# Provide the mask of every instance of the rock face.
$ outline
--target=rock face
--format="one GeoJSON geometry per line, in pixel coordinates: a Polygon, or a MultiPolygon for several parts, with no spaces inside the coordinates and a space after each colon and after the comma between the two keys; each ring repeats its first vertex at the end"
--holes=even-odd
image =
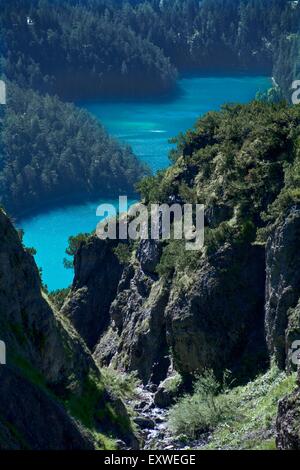
{"type": "Polygon", "coordinates": [[[207,225],[212,228],[216,227],[222,222],[226,220],[228,220],[233,216],[232,209],[229,207],[225,205],[219,205],[213,204],[215,205],[210,205],[205,211],[205,217],[207,225]]]}
{"type": "Polygon", "coordinates": [[[113,250],[117,243],[103,241],[94,236],[93,238],[82,244],[76,255],[74,260],[75,276],[71,293],[64,306],[62,312],[69,319],[91,350],[94,348],[100,336],[108,325],[109,321],[109,308],[116,295],[123,268],[113,250]]]}
{"type": "MultiPolygon", "coordinates": [[[[267,246],[267,273],[266,296],[266,325],[267,339],[270,353],[274,355],[277,363],[282,369],[286,368],[288,371],[295,370],[299,363],[300,337],[300,273],[299,268],[300,256],[299,252],[300,232],[300,209],[297,205],[290,209],[285,219],[277,227],[267,246]]],[[[300,370],[298,365],[298,375],[297,388],[293,393],[279,401],[276,425],[277,434],[276,439],[277,448],[283,450],[300,450],[300,370]]]]}
{"type": "Polygon", "coordinates": [[[297,370],[297,364],[299,363],[300,355],[300,299],[298,303],[294,309],[290,308],[288,311],[288,326],[285,333],[285,339],[286,357],[287,371],[289,372],[297,370]]]}
{"type": "Polygon", "coordinates": [[[276,424],[276,428],[277,432],[276,441],[277,448],[281,450],[300,450],[300,369],[299,367],[298,376],[298,389],[287,397],[279,401],[278,412],[276,424]]]}
{"type": "Polygon", "coordinates": [[[300,207],[294,206],[290,210],[286,218],[277,227],[273,234],[268,241],[266,249],[266,293],[265,316],[265,322],[267,341],[270,354],[274,356],[278,365],[283,369],[287,365],[287,358],[289,346],[286,342],[286,336],[289,323],[289,309],[295,308],[300,297],[300,252],[299,248],[300,234],[300,207]]]}
{"type": "MultiPolygon", "coordinates": [[[[300,256],[299,252],[300,230],[300,209],[297,205],[290,209],[284,220],[278,224],[267,245],[267,271],[266,294],[266,326],[267,340],[270,353],[274,356],[278,365],[283,369],[292,370],[297,368],[295,358],[299,361],[300,319],[300,273],[299,268],[300,256]],[[294,345],[298,346],[295,350],[294,345]]],[[[300,370],[298,370],[298,387],[293,393],[279,401],[276,425],[276,445],[279,450],[300,450],[300,370]]]]}
{"type": "Polygon", "coordinates": [[[169,365],[168,348],[166,338],[166,323],[164,315],[165,308],[167,304],[169,292],[165,283],[147,275],[139,268],[128,267],[124,272],[115,301],[112,303],[110,311],[112,323],[96,348],[94,356],[100,364],[107,364],[111,363],[128,371],[137,371],[144,384],[150,381],[158,383],[165,378],[169,365]]]}
{"type": "MultiPolygon", "coordinates": [[[[159,278],[153,271],[159,260],[160,253],[158,247],[142,242],[137,249],[135,262],[128,265],[123,271],[117,290],[115,299],[111,303],[108,316],[111,322],[100,337],[93,356],[100,365],[113,365],[126,371],[137,371],[144,384],[151,382],[158,384],[166,378],[171,362],[177,371],[185,376],[192,375],[208,367],[220,374],[226,368],[230,368],[241,378],[254,374],[265,365],[267,358],[264,334],[264,294],[265,268],[264,249],[258,246],[224,247],[213,257],[204,260],[200,268],[187,279],[187,285],[181,289],[177,286],[184,284],[183,279],[171,279],[159,278]],[[149,263],[145,262],[149,254],[149,263]]],[[[97,259],[93,241],[86,248],[86,256],[90,261],[90,271],[95,272],[98,279],[102,276],[101,271],[110,270],[106,262],[102,268],[97,259]]],[[[95,310],[92,304],[87,302],[83,311],[86,317],[90,318],[95,310]]],[[[94,281],[88,282],[85,287],[89,299],[94,291],[94,281]]],[[[74,302],[71,295],[66,307],[72,309],[74,302]]],[[[82,280],[77,278],[74,285],[82,285],[82,280]]]]}
{"type": "Polygon", "coordinates": [[[137,258],[140,262],[142,270],[148,273],[154,273],[156,267],[160,259],[161,253],[161,246],[157,241],[153,240],[142,240],[139,245],[137,252],[137,258]]]}
{"type": "Polygon", "coordinates": [[[206,368],[212,368],[218,376],[226,368],[232,370],[237,376],[246,378],[256,373],[259,367],[264,365],[266,358],[266,352],[263,327],[264,319],[263,313],[264,297],[264,251],[262,247],[256,246],[242,246],[235,248],[227,246],[218,251],[214,256],[204,262],[201,268],[194,276],[190,286],[180,292],[173,290],[166,310],[168,342],[172,351],[175,369],[184,376],[200,372],[206,368]]]}
{"type": "Polygon", "coordinates": [[[79,376],[85,373],[91,367],[95,367],[91,358],[74,330],[68,331],[59,316],[55,314],[47,298],[42,291],[38,270],[31,255],[22,246],[17,233],[4,213],[0,210],[0,237],[1,241],[0,254],[0,323],[1,339],[6,343],[8,360],[12,359],[16,361],[21,358],[42,374],[47,382],[54,388],[67,383],[74,370],[79,376]],[[67,354],[70,347],[71,354],[67,354]]]}
{"type": "MultiPolygon", "coordinates": [[[[22,245],[18,235],[5,213],[0,209],[0,339],[6,343],[7,365],[0,365],[1,394],[0,407],[0,449],[93,449],[96,441],[89,431],[71,417],[72,404],[83,401],[88,395],[87,384],[97,384],[98,402],[88,410],[92,420],[97,411],[108,411],[107,406],[115,411],[115,418],[120,415],[124,424],[124,412],[120,409],[123,405],[113,400],[106,391],[100,372],[87,348],[72,326],[53,309],[42,289],[38,270],[32,257],[22,245]]],[[[124,440],[124,433],[118,425],[109,421],[109,412],[94,430],[113,432],[124,440]]],[[[126,438],[134,440],[129,428],[126,438]]]]}

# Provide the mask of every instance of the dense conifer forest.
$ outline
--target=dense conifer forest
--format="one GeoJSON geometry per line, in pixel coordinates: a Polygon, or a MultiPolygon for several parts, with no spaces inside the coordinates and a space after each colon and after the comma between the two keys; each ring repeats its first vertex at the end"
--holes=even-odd
{"type": "Polygon", "coordinates": [[[121,1],[111,0],[68,0],[63,2],[56,0],[13,0],[9,2],[2,2],[1,29],[3,40],[2,50],[7,77],[20,85],[57,94],[64,98],[77,98],[81,96],[158,94],[172,91],[177,72],[214,69],[227,70],[261,71],[270,74],[274,71],[284,89],[290,86],[287,81],[295,72],[294,62],[299,50],[294,44],[299,32],[300,8],[299,3],[285,0],[175,0],[121,1]]]}
{"type": "Polygon", "coordinates": [[[122,192],[131,194],[135,183],[144,173],[144,167],[133,154],[129,147],[122,146],[107,134],[101,125],[86,112],[77,108],[73,105],[61,102],[58,98],[47,95],[43,97],[32,90],[25,90],[11,84],[8,88],[9,99],[6,113],[1,125],[2,147],[0,181],[0,193],[2,197],[2,204],[12,213],[18,215],[34,209],[41,209],[51,203],[70,202],[109,194],[114,197],[122,192]]]}
{"type": "Polygon", "coordinates": [[[109,191],[112,195],[119,190],[131,188],[144,171],[128,149],[122,148],[108,137],[104,130],[88,116],[64,101],[90,97],[135,97],[171,94],[176,91],[176,77],[183,72],[216,71],[238,71],[273,74],[280,87],[279,96],[291,99],[291,82],[296,78],[299,65],[299,25],[300,7],[298,3],[284,0],[171,0],[126,1],[106,0],[11,0],[1,1],[0,34],[2,39],[0,48],[2,75],[10,84],[8,105],[1,126],[2,155],[1,160],[0,190],[2,203],[15,214],[39,205],[41,196],[46,200],[82,194],[92,196],[109,191]]]}

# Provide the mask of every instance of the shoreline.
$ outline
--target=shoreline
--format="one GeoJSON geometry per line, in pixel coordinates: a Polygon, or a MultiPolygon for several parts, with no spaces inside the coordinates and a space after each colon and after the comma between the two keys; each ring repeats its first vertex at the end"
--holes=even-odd
{"type": "Polygon", "coordinates": [[[93,97],[85,98],[79,97],[69,103],[81,108],[83,103],[87,104],[96,103],[114,103],[112,104],[121,103],[151,103],[155,104],[171,102],[183,95],[180,86],[180,81],[185,79],[200,78],[244,78],[248,77],[267,78],[272,82],[272,71],[268,72],[262,70],[254,71],[241,69],[237,70],[225,69],[210,69],[208,70],[190,71],[186,70],[179,73],[174,87],[169,91],[154,95],[148,94],[142,95],[135,98],[129,95],[119,96],[115,97],[98,95],[93,97]]]}
{"type": "MultiPolygon", "coordinates": [[[[71,195],[67,197],[63,196],[58,197],[50,201],[50,200],[45,203],[36,206],[32,209],[28,209],[17,213],[17,215],[8,213],[9,215],[14,221],[17,224],[27,221],[33,218],[47,213],[53,211],[66,207],[70,208],[73,207],[75,208],[82,205],[88,204],[99,203],[101,199],[106,200],[110,200],[117,199],[124,194],[122,193],[116,193],[108,195],[103,193],[93,196],[86,197],[86,195],[82,194],[71,195]],[[39,209],[44,206],[44,211],[39,209]]],[[[129,199],[139,199],[138,193],[131,192],[133,193],[128,192],[127,195],[129,199]]]]}
{"type": "MultiPolygon", "coordinates": [[[[171,93],[171,95],[158,98],[158,96],[141,98],[134,100],[128,97],[111,99],[109,98],[97,97],[86,100],[77,100],[70,103],[82,109],[83,103],[111,103],[115,104],[120,103],[158,103],[171,102],[179,98],[183,93],[180,88],[180,81],[186,79],[215,77],[220,78],[244,78],[249,77],[266,78],[270,80],[270,85],[275,78],[261,71],[258,75],[255,71],[243,70],[234,70],[229,69],[217,70],[212,70],[190,72],[186,71],[178,75],[176,82],[176,93],[171,93]]],[[[12,218],[19,224],[19,223],[50,211],[66,207],[76,206],[96,202],[101,198],[108,199],[114,199],[119,197],[120,193],[102,193],[89,195],[85,193],[77,193],[69,195],[60,196],[36,205],[33,209],[26,209],[23,211],[19,211],[15,214],[12,214],[12,218]]],[[[134,191],[127,194],[129,198],[139,199],[138,195],[134,191]]],[[[118,138],[109,133],[112,138],[118,138]]],[[[141,159],[137,154],[136,156],[140,161],[141,159]]]]}

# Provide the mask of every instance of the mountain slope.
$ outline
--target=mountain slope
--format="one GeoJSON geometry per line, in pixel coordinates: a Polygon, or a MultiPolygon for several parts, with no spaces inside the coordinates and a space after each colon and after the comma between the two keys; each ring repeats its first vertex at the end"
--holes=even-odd
{"type": "Polygon", "coordinates": [[[137,445],[124,405],[108,393],[99,370],[83,342],[68,322],[57,314],[42,290],[38,270],[31,255],[22,245],[18,235],[5,213],[0,210],[0,237],[1,241],[0,256],[0,338],[6,344],[7,364],[0,366],[1,387],[0,420],[0,448],[7,449],[90,449],[115,445],[107,436],[122,438],[133,446],[137,445]]]}
{"type": "MultiPolygon", "coordinates": [[[[300,149],[298,137],[300,128],[300,107],[254,102],[246,105],[226,106],[222,111],[209,113],[198,121],[193,129],[178,138],[176,151],[172,154],[173,164],[170,168],[143,180],[139,185],[145,203],[159,202],[198,203],[205,205],[206,232],[204,250],[196,252],[187,252],[183,241],[158,242],[150,240],[127,245],[125,257],[120,255],[122,249],[116,250],[116,241],[101,242],[94,236],[82,242],[75,256],[75,282],[62,310],[79,330],[96,315],[105,314],[105,320],[98,329],[99,339],[88,343],[97,362],[102,365],[110,365],[126,371],[136,371],[145,385],[153,384],[163,387],[163,380],[175,372],[180,374],[187,389],[194,378],[211,368],[220,381],[227,369],[231,370],[235,385],[249,383],[261,372],[266,372],[272,362],[288,374],[296,368],[290,352],[293,341],[299,337],[299,236],[300,193],[299,188],[300,149]],[[113,288],[116,293],[109,306],[96,286],[110,266],[119,267],[113,288]],[[90,300],[81,304],[82,299],[90,300]]],[[[280,407],[278,447],[290,446],[283,436],[287,431],[289,420],[283,417],[285,412],[297,422],[298,401],[292,398],[280,407]]],[[[278,399],[290,389],[292,381],[286,381],[283,374],[274,394],[278,399]]],[[[272,410],[272,425],[265,434],[265,439],[274,441],[274,406],[272,410]]]]}
{"type": "Polygon", "coordinates": [[[63,103],[54,97],[41,95],[32,91],[24,90],[10,83],[8,87],[8,100],[1,123],[0,134],[2,149],[0,160],[0,199],[6,210],[17,217],[27,212],[38,210],[62,201],[72,203],[109,194],[111,198],[121,193],[132,194],[135,182],[146,172],[144,165],[138,161],[129,147],[123,146],[109,136],[102,126],[87,113],[70,104],[63,103]]]}

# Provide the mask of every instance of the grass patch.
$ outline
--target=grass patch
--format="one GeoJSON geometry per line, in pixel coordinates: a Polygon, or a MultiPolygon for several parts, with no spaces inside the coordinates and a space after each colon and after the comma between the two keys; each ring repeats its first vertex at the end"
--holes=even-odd
{"type": "Polygon", "coordinates": [[[169,429],[177,436],[182,434],[191,439],[197,438],[202,433],[209,431],[211,432],[208,444],[203,449],[212,449],[275,450],[274,430],[279,400],[293,391],[296,385],[296,373],[288,375],[274,366],[267,372],[246,385],[229,389],[226,385],[219,385],[210,371],[197,380],[192,395],[184,395],[171,409],[169,415],[169,429]]]}
{"type": "Polygon", "coordinates": [[[279,371],[276,367],[272,367],[267,373],[259,377],[245,386],[233,388],[228,394],[228,398],[234,406],[234,413],[225,420],[221,422],[214,432],[210,441],[206,448],[209,449],[235,449],[258,450],[275,450],[274,426],[277,414],[278,400],[289,394],[295,389],[296,381],[296,374],[286,375],[286,373],[279,371]]]}
{"type": "Polygon", "coordinates": [[[109,436],[98,431],[96,421],[99,420],[104,420],[111,416],[110,409],[110,405],[104,401],[103,396],[105,390],[103,382],[92,374],[90,374],[85,380],[81,394],[73,394],[69,399],[65,401],[65,405],[71,415],[81,423],[86,428],[91,432],[95,443],[98,450],[116,450],[115,439],[111,436],[109,436]]]}
{"type": "Polygon", "coordinates": [[[104,391],[104,386],[102,382],[91,374],[86,377],[81,393],[72,395],[65,403],[67,408],[71,414],[73,416],[77,419],[86,427],[93,430],[98,405],[101,403],[104,391]]]}
{"type": "Polygon", "coordinates": [[[104,368],[102,371],[102,376],[101,380],[91,374],[86,378],[81,393],[72,395],[65,403],[65,404],[71,415],[77,419],[80,423],[92,433],[98,449],[111,450],[116,450],[115,438],[115,431],[120,430],[122,435],[126,435],[132,431],[132,424],[129,415],[117,404],[112,403],[106,399],[105,394],[106,390],[110,391],[113,396],[118,399],[130,399],[135,395],[136,385],[138,382],[134,374],[122,374],[112,369],[104,368]],[[111,434],[105,429],[116,429],[111,434]]]}
{"type": "Polygon", "coordinates": [[[15,355],[12,357],[12,361],[13,365],[17,367],[21,373],[28,381],[44,391],[45,392],[47,392],[47,394],[52,395],[51,393],[48,389],[44,378],[42,374],[30,364],[27,360],[22,357],[15,355]]]}

